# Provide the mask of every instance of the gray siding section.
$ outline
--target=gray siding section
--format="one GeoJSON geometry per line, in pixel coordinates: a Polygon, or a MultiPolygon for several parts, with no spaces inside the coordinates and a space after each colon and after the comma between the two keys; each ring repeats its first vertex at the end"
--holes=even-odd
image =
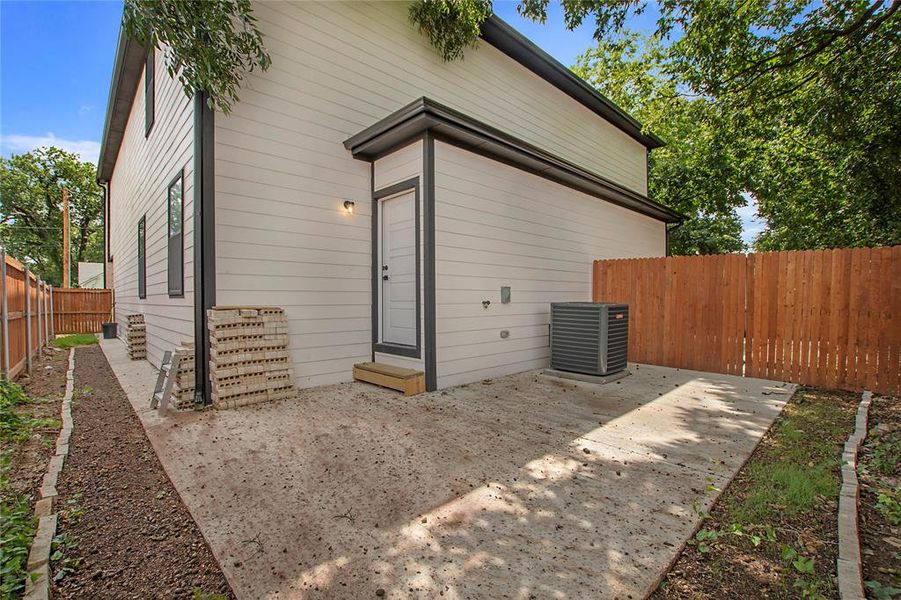
{"type": "Polygon", "coordinates": [[[665,224],[503,164],[440,142],[436,142],[436,331],[438,388],[549,366],[548,324],[551,302],[590,301],[592,260],[606,258],[664,256],[665,252],[665,224]],[[500,286],[511,286],[511,304],[500,303],[500,286]],[[509,330],[509,338],[501,339],[500,330],[509,330]],[[492,302],[487,309],[482,306],[483,299],[492,302]]]}
{"type": "Polygon", "coordinates": [[[140,82],[111,181],[110,230],[111,252],[114,258],[109,274],[111,286],[115,289],[116,314],[120,336],[125,334],[126,314],[143,313],[147,324],[147,355],[151,363],[159,366],[163,352],[193,337],[193,102],[183,94],[180,84],[167,75],[163,51],[156,53],[156,93],[155,122],[149,136],[145,138],[143,74],[140,82]],[[167,187],[180,169],[184,169],[184,298],[169,298],[167,284],[167,235],[167,187]],[[137,287],[137,223],[146,213],[146,299],[139,299],[137,287]]]}

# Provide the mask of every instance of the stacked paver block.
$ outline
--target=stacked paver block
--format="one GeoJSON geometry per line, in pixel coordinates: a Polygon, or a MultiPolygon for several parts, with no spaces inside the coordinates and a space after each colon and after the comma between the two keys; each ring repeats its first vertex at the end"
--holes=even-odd
{"type": "Polygon", "coordinates": [[[126,344],[129,357],[133,360],[146,359],[146,327],[143,314],[132,314],[127,316],[126,344]]]}
{"type": "Polygon", "coordinates": [[[172,401],[174,406],[180,410],[189,410],[194,408],[195,380],[195,356],[193,342],[182,342],[182,345],[176,347],[173,357],[178,357],[178,366],[173,384],[172,395],[172,401]]]}
{"type": "Polygon", "coordinates": [[[287,345],[287,322],[283,309],[275,307],[215,307],[208,311],[210,337],[210,371],[213,406],[219,408],[228,408],[291,397],[294,392],[294,380],[287,345]]]}

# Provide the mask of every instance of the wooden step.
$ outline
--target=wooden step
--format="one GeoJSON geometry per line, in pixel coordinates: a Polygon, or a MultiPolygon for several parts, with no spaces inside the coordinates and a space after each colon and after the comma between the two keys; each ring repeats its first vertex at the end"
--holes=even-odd
{"type": "Polygon", "coordinates": [[[366,362],[354,364],[353,375],[354,379],[397,390],[408,396],[425,392],[425,381],[424,372],[375,362],[366,362]]]}

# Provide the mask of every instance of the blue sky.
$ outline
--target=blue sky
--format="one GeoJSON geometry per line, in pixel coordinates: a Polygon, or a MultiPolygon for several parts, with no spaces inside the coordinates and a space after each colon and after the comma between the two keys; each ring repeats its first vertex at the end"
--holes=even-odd
{"type": "MultiPolygon", "coordinates": [[[[0,0],[0,154],[5,156],[52,144],[80,154],[84,160],[97,160],[123,2],[117,0],[83,1],[40,1],[0,0]]],[[[564,27],[560,5],[553,2],[545,26],[523,19],[516,13],[516,2],[496,1],[493,6],[496,13],[565,65],[572,65],[579,54],[592,45],[593,26],[585,24],[571,32],[564,27]]],[[[648,32],[653,29],[656,12],[652,6],[646,13],[631,20],[630,27],[648,32]]],[[[762,226],[754,221],[754,207],[747,207],[740,212],[745,226],[745,237],[752,237],[762,226]]]]}

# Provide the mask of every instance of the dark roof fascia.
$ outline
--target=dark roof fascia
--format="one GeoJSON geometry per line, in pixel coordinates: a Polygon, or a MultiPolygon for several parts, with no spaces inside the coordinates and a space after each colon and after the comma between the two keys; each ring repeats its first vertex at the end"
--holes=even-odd
{"type": "Polygon", "coordinates": [[[97,169],[97,179],[102,183],[110,180],[122,142],[144,64],[147,50],[127,34],[126,29],[121,26],[110,87],[106,114],[104,121],[104,129],[97,169]]]}
{"type": "Polygon", "coordinates": [[[450,108],[423,97],[406,106],[346,140],[343,145],[359,160],[372,161],[408,143],[426,132],[432,132],[441,139],[491,157],[591,195],[668,223],[681,222],[684,217],[679,213],[652,201],[646,197],[541,149],[450,108]]]}
{"type": "Polygon", "coordinates": [[[596,113],[626,133],[649,149],[665,146],[664,141],[655,135],[642,131],[641,124],[583,80],[497,16],[493,15],[482,24],[481,38],[489,43],[596,113]]]}

